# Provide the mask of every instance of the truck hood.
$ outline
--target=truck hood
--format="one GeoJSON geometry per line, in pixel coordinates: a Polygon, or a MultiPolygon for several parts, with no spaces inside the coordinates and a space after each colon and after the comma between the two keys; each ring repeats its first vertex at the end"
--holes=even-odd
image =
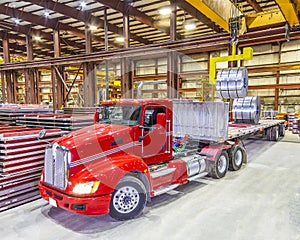
{"type": "Polygon", "coordinates": [[[68,134],[62,137],[57,139],[54,143],[56,143],[67,148],[71,151],[71,162],[88,158],[99,155],[99,154],[110,150],[117,147],[133,142],[132,135],[132,127],[125,126],[121,125],[101,124],[95,124],[84,128],[68,134]]]}

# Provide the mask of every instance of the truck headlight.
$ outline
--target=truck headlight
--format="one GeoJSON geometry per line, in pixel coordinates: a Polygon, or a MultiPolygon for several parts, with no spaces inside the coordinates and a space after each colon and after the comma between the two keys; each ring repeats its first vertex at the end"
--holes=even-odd
{"type": "Polygon", "coordinates": [[[95,193],[97,190],[100,184],[100,181],[91,181],[93,182],[88,182],[76,184],[74,188],[73,187],[73,192],[77,194],[88,194],[95,193]]]}

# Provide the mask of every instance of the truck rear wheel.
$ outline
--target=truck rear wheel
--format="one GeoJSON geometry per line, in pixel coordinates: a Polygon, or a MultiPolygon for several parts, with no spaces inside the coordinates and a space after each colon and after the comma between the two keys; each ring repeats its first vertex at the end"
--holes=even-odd
{"type": "Polygon", "coordinates": [[[212,177],[217,179],[222,178],[225,176],[228,170],[229,161],[229,157],[227,152],[226,151],[222,151],[216,159],[215,161],[207,161],[209,168],[209,175],[212,177]]]}
{"type": "Polygon", "coordinates": [[[243,162],[245,162],[246,154],[245,150],[241,146],[235,145],[237,146],[233,146],[231,151],[230,154],[229,169],[235,171],[239,170],[242,166],[243,162]]]}
{"type": "Polygon", "coordinates": [[[285,125],[283,124],[282,123],[279,127],[279,135],[282,137],[286,136],[285,135],[285,125]]]}
{"type": "Polygon", "coordinates": [[[267,140],[272,141],[278,141],[279,137],[279,130],[278,126],[274,126],[272,127],[271,127],[267,129],[266,128],[266,132],[267,140]]]}
{"type": "Polygon", "coordinates": [[[124,176],[120,181],[116,187],[113,193],[110,204],[110,216],[115,219],[120,220],[127,220],[135,217],[139,215],[143,210],[145,206],[146,202],[146,189],[142,181],[135,177],[131,176],[124,176]]]}

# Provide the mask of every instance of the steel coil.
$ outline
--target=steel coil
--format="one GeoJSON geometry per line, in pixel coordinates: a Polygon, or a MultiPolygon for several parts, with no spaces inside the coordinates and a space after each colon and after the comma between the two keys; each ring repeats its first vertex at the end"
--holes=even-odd
{"type": "Polygon", "coordinates": [[[260,97],[256,96],[248,96],[244,98],[238,98],[234,99],[233,104],[232,110],[234,122],[239,123],[243,123],[258,124],[260,117],[260,97]]]}
{"type": "Polygon", "coordinates": [[[218,93],[218,94],[221,98],[230,99],[238,98],[242,98],[246,97],[248,89],[248,73],[247,68],[234,68],[230,69],[223,69],[219,71],[218,70],[216,85],[216,89],[218,93]]]}

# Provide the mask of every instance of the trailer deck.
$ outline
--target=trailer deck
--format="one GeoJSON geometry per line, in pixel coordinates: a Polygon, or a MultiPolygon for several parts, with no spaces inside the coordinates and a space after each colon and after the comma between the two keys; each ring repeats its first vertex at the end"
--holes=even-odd
{"type": "Polygon", "coordinates": [[[228,139],[226,140],[230,140],[238,138],[245,136],[254,134],[260,131],[274,126],[279,125],[284,123],[284,120],[260,120],[258,125],[249,124],[237,123],[238,124],[233,123],[229,123],[228,130],[228,139]]]}

